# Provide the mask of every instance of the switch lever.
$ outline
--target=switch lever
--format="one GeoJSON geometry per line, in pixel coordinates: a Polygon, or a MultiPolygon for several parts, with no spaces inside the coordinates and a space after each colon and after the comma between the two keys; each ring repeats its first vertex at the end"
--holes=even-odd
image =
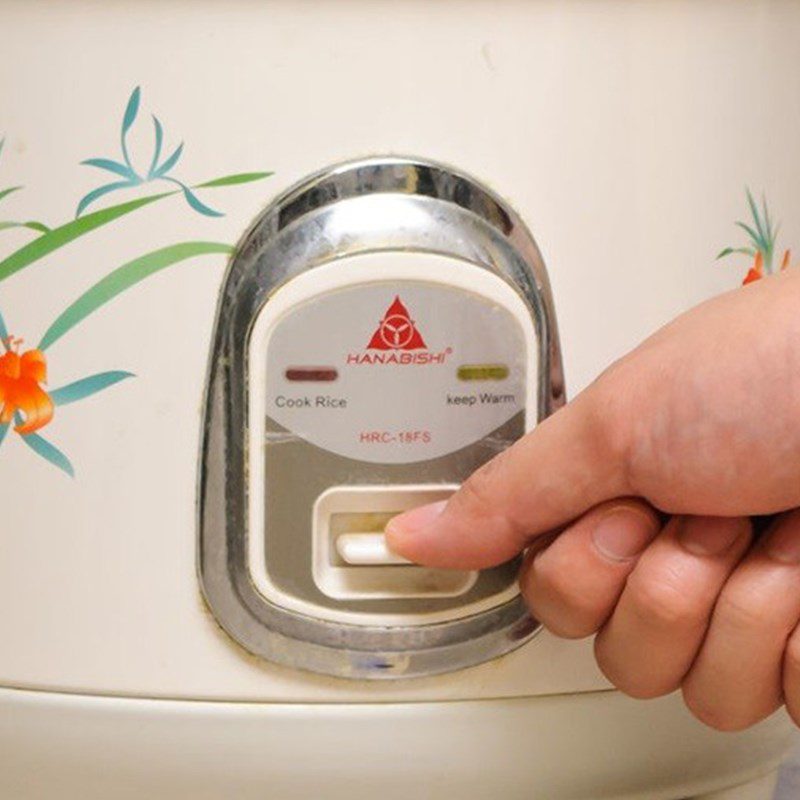
{"type": "Polygon", "coordinates": [[[357,566],[407,565],[412,563],[391,551],[387,546],[384,534],[380,532],[372,532],[362,533],[341,534],[336,540],[336,548],[339,555],[348,565],[357,566]]]}

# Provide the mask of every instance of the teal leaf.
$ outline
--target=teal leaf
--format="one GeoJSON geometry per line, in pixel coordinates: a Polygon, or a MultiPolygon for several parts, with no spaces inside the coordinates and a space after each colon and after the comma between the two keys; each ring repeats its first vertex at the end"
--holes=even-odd
{"type": "Polygon", "coordinates": [[[93,166],[119,175],[133,181],[138,181],[138,176],[126,165],[109,159],[101,158],[91,158],[80,163],[83,165],[93,166]]]}
{"type": "Polygon", "coordinates": [[[8,430],[10,426],[9,424],[0,424],[0,447],[7,436],[8,430]]]}
{"type": "MultiPolygon", "coordinates": [[[[36,453],[71,477],[74,477],[75,473],[74,468],[69,460],[60,450],[47,440],[35,433],[21,435],[22,441],[36,453]]],[[[22,424],[23,420],[21,416],[17,413],[15,417],[17,425],[22,424]]]]}
{"type": "Polygon", "coordinates": [[[138,113],[140,102],[141,92],[140,87],[137,86],[133,91],[129,99],[124,115],[122,129],[123,135],[128,132],[135,121],[138,113]]]}
{"type": "Polygon", "coordinates": [[[0,191],[0,202],[5,198],[13,193],[18,191],[22,189],[22,186],[14,186],[0,191]]]}
{"type": "Polygon", "coordinates": [[[121,134],[121,148],[124,161],[131,171],[135,174],[128,151],[127,144],[127,135],[137,116],[139,108],[140,98],[140,88],[136,86],[128,102],[123,119],[121,134]]]}
{"type": "Polygon", "coordinates": [[[751,192],[747,187],[746,192],[748,204],[750,208],[752,217],[759,235],[752,234],[756,240],[760,239],[765,249],[768,247],[768,235],[763,226],[758,209],[751,192]]]}
{"type": "Polygon", "coordinates": [[[780,224],[773,225],[770,216],[769,209],[766,198],[765,196],[762,201],[768,234],[769,236],[769,244],[770,250],[774,249],[775,242],[780,229],[780,224]]]}
{"type": "Polygon", "coordinates": [[[97,211],[48,231],[41,236],[14,252],[0,262],[0,282],[43,258],[52,252],[100,227],[104,226],[143,207],[176,193],[177,192],[163,192],[116,205],[97,211]]]}
{"type": "Polygon", "coordinates": [[[0,139],[0,155],[2,155],[5,143],[5,137],[1,138],[0,139]]]}
{"type": "Polygon", "coordinates": [[[200,201],[198,197],[187,187],[182,187],[185,198],[191,207],[197,212],[210,217],[222,217],[224,214],[211,208],[200,201]]]}
{"type": "Polygon", "coordinates": [[[764,222],[767,234],[769,239],[773,241],[775,233],[770,216],[768,204],[765,196],[762,196],[762,205],[764,217],[764,222]]]}
{"type": "Polygon", "coordinates": [[[45,333],[39,345],[40,349],[46,349],[89,315],[121,293],[153,274],[174,264],[199,256],[209,254],[221,254],[230,255],[234,249],[229,245],[211,242],[185,242],[160,249],[147,254],[127,263],[108,274],[73,302],[52,324],[45,333]]]}
{"type": "Polygon", "coordinates": [[[76,218],[79,218],[81,215],[91,204],[105,195],[123,188],[129,188],[136,185],[129,180],[126,180],[104,185],[90,192],[82,198],[78,205],[76,212],[76,218]]]}
{"type": "Polygon", "coordinates": [[[759,234],[754,231],[752,227],[741,221],[737,221],[735,224],[745,231],[759,250],[767,250],[766,244],[759,234]]]}
{"type": "Polygon", "coordinates": [[[97,393],[127,378],[134,377],[133,373],[122,371],[109,371],[90,376],[54,390],[49,394],[55,406],[61,406],[78,401],[97,393]]]}
{"type": "Polygon", "coordinates": [[[209,181],[197,185],[196,188],[206,188],[221,187],[251,182],[261,180],[275,174],[272,172],[253,172],[249,173],[241,173],[226,176],[209,181]]]}
{"type": "Polygon", "coordinates": [[[153,174],[153,178],[164,178],[176,165],[181,156],[184,145],[182,142],[176,149],[153,174]]]}
{"type": "Polygon", "coordinates": [[[163,128],[157,117],[153,116],[153,118],[155,129],[155,143],[154,152],[149,171],[148,172],[148,179],[152,179],[157,168],[161,153],[163,142],[163,128]]]}
{"type": "Polygon", "coordinates": [[[0,340],[4,345],[7,340],[9,336],[7,328],[2,314],[0,311],[0,340]]]}

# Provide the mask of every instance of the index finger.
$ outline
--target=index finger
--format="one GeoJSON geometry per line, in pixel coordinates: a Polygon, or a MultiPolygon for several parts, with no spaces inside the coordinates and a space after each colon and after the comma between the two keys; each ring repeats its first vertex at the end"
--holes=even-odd
{"type": "Polygon", "coordinates": [[[596,383],[505,451],[476,471],[448,501],[415,509],[392,519],[385,530],[389,548],[410,560],[430,566],[464,569],[479,569],[503,563],[522,551],[535,537],[569,522],[603,501],[628,494],[622,444],[615,440],[605,414],[606,406],[596,383]]]}

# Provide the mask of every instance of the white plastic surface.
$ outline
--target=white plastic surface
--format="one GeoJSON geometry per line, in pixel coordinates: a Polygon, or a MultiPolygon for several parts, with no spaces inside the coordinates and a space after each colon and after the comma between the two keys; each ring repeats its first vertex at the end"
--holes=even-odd
{"type": "Polygon", "coordinates": [[[729,788],[689,798],[686,800],[773,800],[778,776],[777,771],[760,777],[752,781],[729,788]]]}
{"type": "Polygon", "coordinates": [[[786,720],[780,713],[748,732],[724,735],[711,732],[689,717],[677,695],[645,704],[610,693],[480,702],[339,705],[322,703],[309,705],[152,701],[0,691],[0,796],[5,800],[311,800],[490,800],[677,800],[744,783],[775,769],[789,740],[786,720]]]}
{"type": "Polygon", "coordinates": [[[336,550],[343,561],[352,566],[410,565],[412,563],[389,549],[383,531],[373,533],[356,533],[344,534],[336,538],[336,550]]]}
{"type": "MultiPolygon", "coordinates": [[[[78,296],[119,266],[170,244],[200,240],[234,244],[271,197],[305,175],[336,161],[387,152],[438,159],[475,174],[511,202],[532,229],[547,261],[554,291],[570,397],[652,330],[692,305],[740,283],[746,264],[713,261],[722,246],[739,244],[733,222],[746,212],[744,185],[766,193],[787,247],[800,243],[800,114],[800,7],[796,3],[470,0],[427,3],[341,0],[309,6],[292,0],[197,2],[2,0],[1,186],[25,186],[2,202],[2,218],[58,224],[73,218],[78,198],[104,182],[99,172],[79,163],[94,156],[117,157],[120,120],[133,87],[142,86],[142,107],[129,141],[135,166],[147,170],[152,152],[152,113],[165,124],[165,153],[187,142],[176,175],[189,184],[254,169],[275,171],[268,180],[198,193],[226,216],[210,219],[192,212],[179,194],[81,238],[2,282],[2,313],[10,331],[31,345],[78,296]]],[[[429,701],[587,691],[607,685],[593,661],[590,642],[560,641],[547,634],[497,662],[436,679],[364,685],[280,669],[250,657],[221,632],[201,600],[195,572],[197,457],[210,334],[226,259],[219,254],[176,265],[137,285],[85,319],[47,353],[51,389],[104,370],[129,369],[136,377],[82,402],[60,407],[44,435],[72,458],[77,476],[69,480],[10,434],[0,450],[3,517],[0,526],[0,685],[153,696],[290,702],[429,701]]],[[[162,765],[159,748],[189,744],[151,736],[113,789],[147,780],[147,759],[162,765]]],[[[684,769],[667,755],[685,741],[680,716],[644,766],[627,758],[629,768],[684,769]]],[[[3,230],[0,257],[32,240],[31,230],[3,230]]],[[[163,184],[135,187],[104,199],[109,205],[162,190],[163,184]]],[[[642,731],[624,727],[612,746],[631,754],[642,731]]],[[[659,733],[659,705],[640,704],[635,713],[652,717],[646,733],[659,733]]],[[[73,757],[79,750],[81,726],[72,726],[61,741],[73,757]]],[[[266,751],[262,738],[246,758],[256,770],[266,751]]],[[[88,768],[102,770],[117,757],[107,749],[88,768]]],[[[224,762],[196,756],[194,765],[225,771],[224,762]]],[[[757,736],[749,754],[733,748],[748,763],[761,751],[757,736]]],[[[53,747],[35,765],[67,757],[53,747]]],[[[235,747],[224,737],[218,749],[236,759],[235,747]]],[[[702,772],[704,751],[699,747],[693,767],[702,772]]],[[[591,730],[603,732],[602,706],[591,730]]],[[[2,705],[3,722],[19,710],[2,705]]]]}
{"type": "Polygon", "coordinates": [[[403,564],[407,566],[412,562],[392,551],[386,543],[386,535],[380,531],[376,533],[346,533],[336,539],[336,549],[343,561],[355,567],[372,567],[403,564]]]}

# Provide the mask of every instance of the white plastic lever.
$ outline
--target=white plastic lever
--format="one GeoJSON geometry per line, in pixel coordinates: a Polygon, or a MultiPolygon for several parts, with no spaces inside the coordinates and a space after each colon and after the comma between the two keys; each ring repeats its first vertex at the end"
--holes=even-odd
{"type": "Polygon", "coordinates": [[[353,533],[340,535],[336,540],[336,548],[343,561],[354,566],[370,566],[410,564],[411,562],[394,553],[387,547],[384,534],[380,532],[373,533],[353,533]]]}

